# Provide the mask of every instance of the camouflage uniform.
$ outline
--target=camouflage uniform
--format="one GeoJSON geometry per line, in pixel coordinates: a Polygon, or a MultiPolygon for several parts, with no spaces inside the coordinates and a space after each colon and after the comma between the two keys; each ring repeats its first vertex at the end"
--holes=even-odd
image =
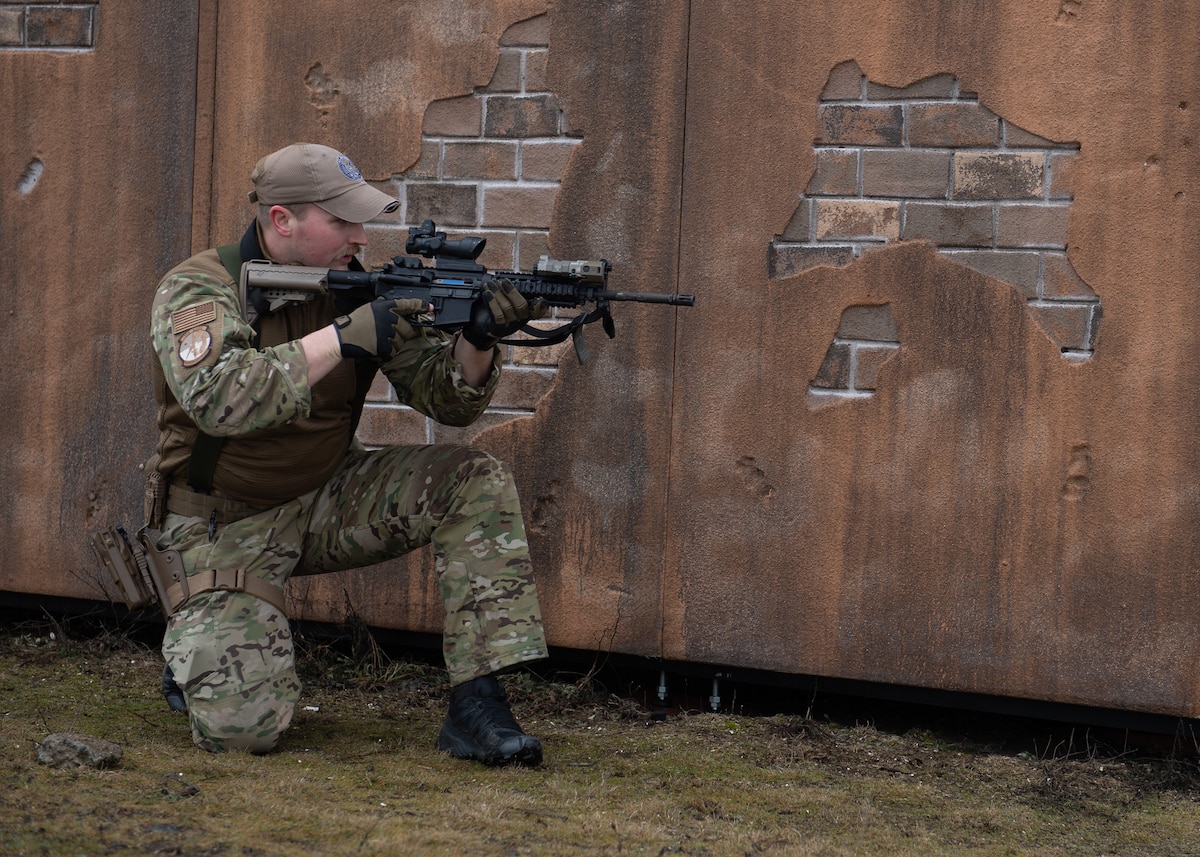
{"type": "MultiPolygon", "coordinates": [[[[291,304],[265,316],[255,332],[243,319],[235,286],[212,249],[175,268],[158,286],[151,315],[161,442],[150,467],[164,474],[180,493],[197,429],[225,439],[213,477],[212,495],[246,503],[236,519],[216,525],[200,516],[166,514],[158,544],[179,552],[189,576],[208,569],[236,569],[280,586],[291,576],[365,567],[431,543],[445,608],[444,657],[453,684],[547,655],[517,491],[506,465],[482,451],[451,445],[419,445],[365,451],[352,440],[360,403],[348,393],[364,382],[349,359],[310,389],[299,337],[325,326],[345,310],[328,295],[303,304],[291,304]],[[180,342],[200,328],[190,350],[181,355],[180,342]]],[[[288,620],[277,608],[245,592],[209,591],[195,595],[169,620],[162,651],[187,699],[194,741],[205,749],[270,750],[289,725],[300,690],[288,620]]],[[[403,403],[444,423],[466,426],[483,412],[498,382],[499,357],[482,391],[467,385],[452,354],[453,338],[429,330],[407,344],[381,368],[403,403]]]]}

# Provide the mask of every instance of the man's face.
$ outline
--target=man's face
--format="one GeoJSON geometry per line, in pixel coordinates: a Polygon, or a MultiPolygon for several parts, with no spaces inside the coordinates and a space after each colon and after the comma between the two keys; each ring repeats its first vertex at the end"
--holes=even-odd
{"type": "Polygon", "coordinates": [[[349,222],[335,216],[314,204],[288,206],[291,215],[289,219],[290,234],[286,237],[288,261],[293,264],[330,269],[346,270],[350,262],[368,243],[363,224],[349,222]]]}

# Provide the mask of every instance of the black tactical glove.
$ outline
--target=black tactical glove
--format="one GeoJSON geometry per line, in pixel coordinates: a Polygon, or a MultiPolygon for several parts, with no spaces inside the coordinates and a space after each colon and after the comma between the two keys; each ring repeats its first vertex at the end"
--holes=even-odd
{"type": "Polygon", "coordinates": [[[491,350],[502,339],[517,331],[527,322],[545,316],[547,308],[545,302],[539,298],[529,303],[511,281],[506,279],[499,279],[488,284],[482,295],[472,306],[471,321],[462,331],[463,338],[479,350],[491,350]]]}
{"type": "Polygon", "coordinates": [[[407,341],[418,335],[416,330],[404,317],[429,311],[428,304],[418,299],[389,300],[380,298],[359,307],[349,314],[337,318],[334,322],[340,344],[342,356],[350,358],[370,358],[386,361],[407,341]]]}

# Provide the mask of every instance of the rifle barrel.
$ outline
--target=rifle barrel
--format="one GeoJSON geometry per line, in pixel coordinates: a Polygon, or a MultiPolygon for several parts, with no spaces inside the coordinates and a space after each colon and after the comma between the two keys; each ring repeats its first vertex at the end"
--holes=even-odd
{"type": "Polygon", "coordinates": [[[694,306],[695,300],[694,294],[637,293],[614,291],[603,291],[596,294],[597,298],[615,301],[630,301],[673,305],[680,306],[694,306]]]}

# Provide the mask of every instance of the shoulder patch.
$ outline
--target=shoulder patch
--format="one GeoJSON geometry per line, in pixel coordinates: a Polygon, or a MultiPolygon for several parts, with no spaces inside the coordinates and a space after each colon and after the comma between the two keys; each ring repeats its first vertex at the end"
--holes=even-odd
{"type": "Polygon", "coordinates": [[[212,342],[212,336],[206,327],[193,329],[182,335],[178,344],[178,353],[182,363],[186,367],[191,367],[202,361],[211,352],[212,342]]]}
{"type": "Polygon", "coordinates": [[[173,313],[171,319],[172,332],[177,335],[184,333],[200,325],[212,322],[217,316],[216,301],[210,300],[205,302],[184,308],[173,313]]]}

